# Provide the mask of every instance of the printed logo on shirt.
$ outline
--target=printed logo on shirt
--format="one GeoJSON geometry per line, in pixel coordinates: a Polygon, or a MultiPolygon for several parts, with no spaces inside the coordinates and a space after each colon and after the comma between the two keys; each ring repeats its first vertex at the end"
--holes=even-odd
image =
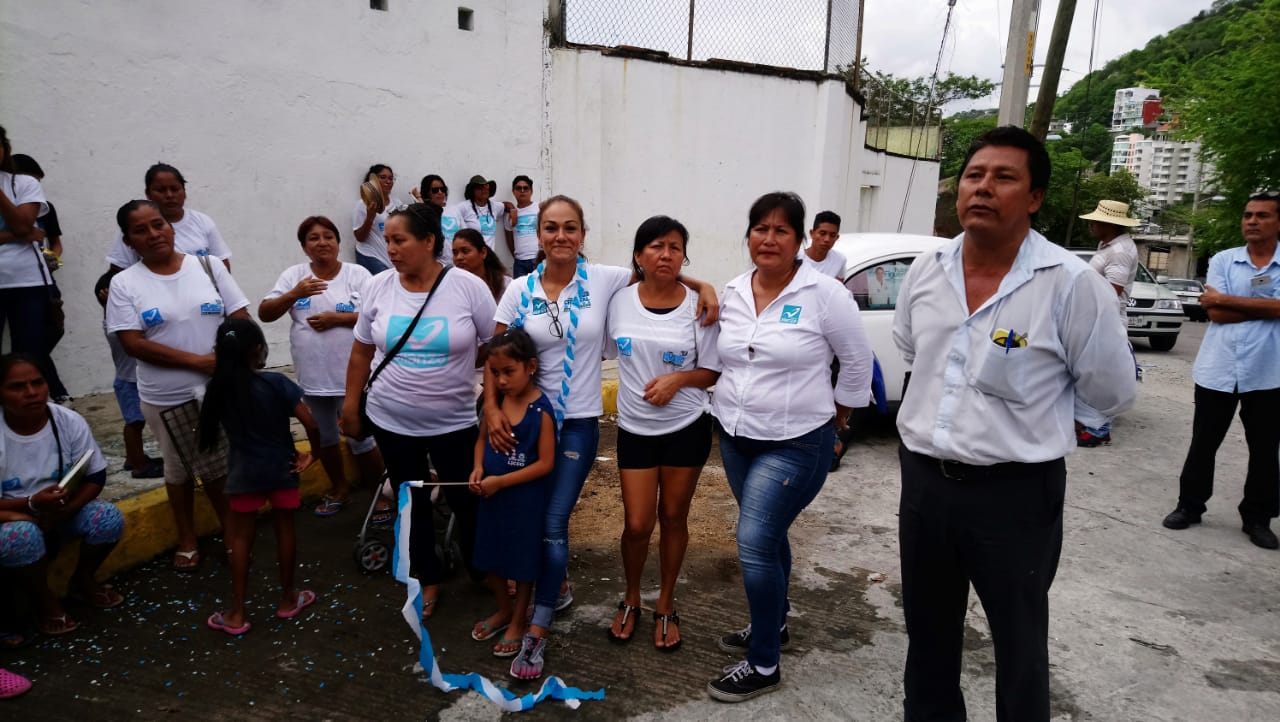
{"type": "Polygon", "coordinates": [[[525,236],[532,235],[536,232],[536,215],[527,215],[519,216],[515,225],[515,232],[519,235],[525,236]]]}
{"type": "Polygon", "coordinates": [[[784,305],[782,309],[779,321],[784,324],[796,325],[799,322],[802,309],[802,306],[796,305],[784,305]]]}
{"type": "Polygon", "coordinates": [[[385,220],[378,220],[376,224],[379,234],[383,234],[385,227],[385,220]]]}
{"type": "Polygon", "coordinates": [[[534,298],[532,301],[532,315],[542,315],[548,312],[547,305],[548,307],[547,301],[542,299],[534,298]]]}
{"type": "Polygon", "coordinates": [[[579,288],[579,292],[575,297],[571,297],[565,300],[563,309],[567,310],[572,306],[576,306],[580,309],[591,308],[590,293],[584,289],[579,288]]]}
{"type": "Polygon", "coordinates": [[[618,337],[616,340],[616,344],[620,355],[630,357],[632,354],[632,339],[629,337],[618,337]]]}
{"type": "Polygon", "coordinates": [[[0,481],[0,490],[5,491],[15,491],[21,488],[21,479],[17,478],[11,478],[0,481]]]}
{"type": "Polygon", "coordinates": [[[673,351],[664,351],[662,354],[662,362],[677,367],[682,367],[684,364],[688,354],[688,351],[681,351],[677,352],[673,351]]]}
{"type": "Polygon", "coordinates": [[[200,304],[200,311],[201,315],[214,315],[221,316],[223,313],[223,305],[220,298],[213,301],[200,304]]]}
{"type": "Polygon", "coordinates": [[[352,313],[356,312],[356,308],[354,302],[338,302],[335,306],[336,312],[343,313],[352,313]]]}
{"type": "MultiPolygon", "coordinates": [[[[393,364],[407,368],[437,368],[447,365],[449,358],[448,320],[444,317],[427,317],[423,316],[419,321],[400,352],[392,361],[393,364]]],[[[392,348],[404,334],[412,320],[413,316],[392,316],[388,322],[386,341],[386,349],[392,348]]]]}
{"type": "Polygon", "coordinates": [[[447,240],[452,240],[460,228],[460,223],[458,219],[451,215],[445,215],[441,217],[441,227],[443,236],[447,240]]]}
{"type": "Polygon", "coordinates": [[[309,310],[311,307],[311,297],[303,298],[297,300],[294,307],[299,310],[309,310]]]}
{"type": "Polygon", "coordinates": [[[520,468],[527,466],[526,455],[524,452],[518,453],[513,452],[507,456],[507,464],[509,467],[520,468]]]}
{"type": "Polygon", "coordinates": [[[199,249],[195,251],[195,255],[199,257],[206,257],[210,255],[210,251],[207,248],[203,249],[199,249]]]}
{"type": "Polygon", "coordinates": [[[142,311],[141,318],[145,327],[150,328],[154,327],[164,322],[161,312],[157,307],[142,311]]]}
{"type": "Polygon", "coordinates": [[[494,236],[496,232],[496,221],[493,215],[479,215],[478,220],[481,234],[486,238],[490,238],[494,236]]]}

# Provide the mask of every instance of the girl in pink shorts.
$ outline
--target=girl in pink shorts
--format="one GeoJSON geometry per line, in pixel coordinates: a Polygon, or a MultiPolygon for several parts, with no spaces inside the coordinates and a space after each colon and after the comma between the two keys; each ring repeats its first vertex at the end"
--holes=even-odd
{"type": "Polygon", "coordinates": [[[228,440],[228,473],[226,488],[230,509],[225,530],[233,579],[233,594],[230,608],[210,615],[207,624],[212,629],[238,636],[250,630],[244,607],[250,555],[254,541],[258,511],[269,502],[275,534],[282,595],[275,616],[290,620],[317,599],[312,590],[298,590],[294,585],[296,550],[294,512],[300,505],[298,473],[311,463],[311,454],[296,452],[290,428],[290,418],[298,418],[313,446],[317,443],[317,427],[307,406],[302,403],[303,389],[282,374],[263,371],[268,349],[261,329],[249,319],[229,318],[218,328],[215,347],[216,367],[206,393],[199,426],[201,448],[214,449],[223,430],[228,440]]]}

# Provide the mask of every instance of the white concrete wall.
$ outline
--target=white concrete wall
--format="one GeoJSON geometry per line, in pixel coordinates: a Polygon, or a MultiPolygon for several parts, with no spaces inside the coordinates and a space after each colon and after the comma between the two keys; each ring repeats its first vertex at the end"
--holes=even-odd
{"type": "MultiPolygon", "coordinates": [[[[875,184],[888,183],[887,194],[906,187],[899,162],[864,150],[860,109],[840,81],[807,81],[607,56],[591,50],[552,50],[550,164],[552,189],[578,198],[584,205],[590,229],[586,248],[590,258],[618,264],[629,263],[634,230],[647,216],[666,213],[682,221],[691,231],[689,274],[721,284],[747,268],[748,260],[743,241],[751,202],[771,190],[795,190],[806,202],[810,218],[818,211],[830,208],[843,216],[845,230],[857,230],[861,186],[868,182],[862,170],[870,163],[878,168],[875,184]]],[[[912,197],[912,218],[904,231],[928,233],[932,229],[937,163],[920,163],[914,187],[929,189],[927,196],[912,197]]],[[[898,206],[877,212],[877,230],[891,230],[879,219],[892,213],[895,230],[898,206]]]]}
{"type": "Polygon", "coordinates": [[[933,231],[940,166],[938,162],[891,155],[864,147],[861,171],[861,198],[858,230],[865,232],[898,232],[911,234],[932,235],[933,231]]]}
{"type": "MultiPolygon", "coordinates": [[[[519,172],[533,176],[539,195],[546,190],[541,168],[544,3],[531,0],[467,0],[474,13],[474,32],[458,30],[455,3],[390,0],[388,12],[371,11],[367,0],[224,0],[208,3],[137,0],[130,2],[44,0],[0,3],[0,124],[6,127],[16,152],[32,154],[46,170],[45,192],[56,205],[65,231],[66,267],[56,275],[67,302],[68,334],[53,355],[74,396],[111,387],[112,368],[100,327],[102,312],[90,294],[93,282],[107,267],[102,258],[115,236],[114,211],[125,201],[143,195],[143,173],[155,161],[171,162],[188,176],[188,207],[211,214],[233,250],[233,273],[255,304],[285,267],[303,259],[295,238],[297,223],[308,214],[325,214],[347,230],[363,172],[375,161],[392,165],[399,177],[394,193],[404,196],[429,171],[445,176],[454,200],[460,200],[466,179],[479,171],[499,180],[499,197],[510,197],[510,179],[519,172]]],[[[268,326],[273,362],[288,362],[286,323],[279,321],[268,326]]],[[[348,230],[342,238],[348,257],[355,240],[348,230]]]]}

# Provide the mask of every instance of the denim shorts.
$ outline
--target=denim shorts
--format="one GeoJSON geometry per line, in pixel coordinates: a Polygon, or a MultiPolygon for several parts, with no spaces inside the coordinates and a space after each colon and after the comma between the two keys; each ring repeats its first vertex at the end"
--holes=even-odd
{"type": "Polygon", "coordinates": [[[116,379],[113,384],[114,393],[125,424],[143,423],[145,419],[141,407],[137,383],[116,379]]]}

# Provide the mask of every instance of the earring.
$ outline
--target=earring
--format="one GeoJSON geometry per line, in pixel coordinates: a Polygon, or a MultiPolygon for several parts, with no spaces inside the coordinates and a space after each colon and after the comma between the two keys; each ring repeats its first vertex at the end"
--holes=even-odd
{"type": "Polygon", "coordinates": [[[690,259],[686,256],[683,260],[681,265],[686,267],[690,265],[690,259]]]}

